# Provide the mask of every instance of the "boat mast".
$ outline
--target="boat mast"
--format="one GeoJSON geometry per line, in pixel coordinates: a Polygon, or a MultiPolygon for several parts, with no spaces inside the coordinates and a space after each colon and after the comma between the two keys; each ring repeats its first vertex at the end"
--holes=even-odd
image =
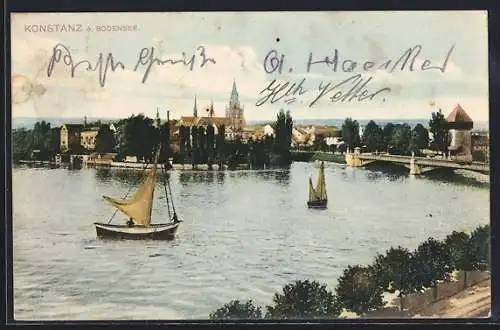
{"type": "MultiPolygon", "coordinates": [[[[161,165],[163,176],[163,182],[165,194],[165,196],[167,203],[167,208],[169,219],[171,218],[170,205],[167,188],[166,183],[166,178],[167,174],[165,168],[165,162],[162,162],[162,167],[161,165]]],[[[162,132],[161,128],[158,109],[157,110],[157,121],[160,139],[159,144],[160,155],[165,156],[165,154],[168,162],[168,156],[169,158],[168,152],[164,152],[164,150],[162,150],[164,146],[162,139],[166,138],[162,136],[163,130],[162,132]]],[[[169,111],[167,111],[167,126],[169,123],[169,111]]]]}
{"type": "MultiPolygon", "coordinates": [[[[170,194],[171,198],[172,209],[175,220],[177,217],[173,200],[170,185],[170,181],[168,176],[166,179],[167,180],[168,190],[170,194]]],[[[170,122],[169,115],[170,111],[168,109],[167,111],[167,123],[169,128],[169,132],[168,133],[170,134],[170,122]]],[[[167,163],[168,161],[170,156],[168,151],[170,150],[170,145],[167,146],[169,147],[167,150],[167,163]]],[[[169,142],[170,140],[170,135],[169,136],[169,142]]]]}

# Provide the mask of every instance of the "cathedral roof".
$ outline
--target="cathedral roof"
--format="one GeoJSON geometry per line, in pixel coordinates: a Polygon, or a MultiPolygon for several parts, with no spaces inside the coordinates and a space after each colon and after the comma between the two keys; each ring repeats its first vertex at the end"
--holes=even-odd
{"type": "Polygon", "coordinates": [[[447,120],[450,123],[462,122],[465,123],[472,123],[473,121],[470,117],[461,106],[462,105],[458,104],[457,105],[452,112],[448,115],[447,120]]]}
{"type": "Polygon", "coordinates": [[[176,125],[179,126],[183,125],[186,126],[190,126],[197,125],[198,122],[200,118],[199,117],[189,116],[181,116],[180,120],[178,121],[176,125]]]}
{"type": "Polygon", "coordinates": [[[216,126],[223,125],[228,125],[228,119],[225,117],[203,117],[199,120],[198,125],[208,125],[212,123],[216,125],[216,126]]]}

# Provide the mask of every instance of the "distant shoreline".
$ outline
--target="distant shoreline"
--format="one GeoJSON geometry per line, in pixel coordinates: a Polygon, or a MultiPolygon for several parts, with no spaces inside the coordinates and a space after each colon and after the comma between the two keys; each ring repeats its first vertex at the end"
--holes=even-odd
{"type": "MultiPolygon", "coordinates": [[[[62,117],[12,117],[12,129],[28,128],[28,129],[33,127],[35,123],[44,120],[54,126],[60,126],[66,123],[83,123],[83,118],[70,117],[66,118],[62,117]]],[[[420,123],[425,127],[427,127],[429,122],[429,118],[412,118],[404,119],[400,118],[378,119],[371,119],[363,118],[359,119],[352,117],[361,125],[365,125],[372,120],[379,124],[383,125],[390,122],[395,124],[400,123],[407,123],[412,127],[420,123]]],[[[296,125],[323,125],[341,127],[345,119],[346,118],[331,118],[327,119],[315,118],[295,118],[294,121],[296,125]]],[[[474,130],[489,130],[489,120],[483,121],[474,121],[474,130]]],[[[110,118],[88,117],[87,121],[91,122],[100,121],[104,123],[114,122],[124,118],[110,118]]],[[[247,123],[250,126],[261,125],[273,122],[274,119],[270,120],[248,120],[247,123]]]]}

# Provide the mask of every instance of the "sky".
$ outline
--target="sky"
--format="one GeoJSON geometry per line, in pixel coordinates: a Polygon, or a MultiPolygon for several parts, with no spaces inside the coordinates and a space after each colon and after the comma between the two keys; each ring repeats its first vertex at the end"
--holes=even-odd
{"type": "Polygon", "coordinates": [[[485,11],[355,12],[274,12],[120,13],[18,13],[11,16],[11,40],[13,117],[98,117],[121,118],[140,113],[153,117],[158,110],[163,118],[169,109],[171,118],[192,115],[195,95],[201,115],[213,101],[216,116],[224,116],[234,80],[247,120],[267,120],[275,118],[280,109],[289,110],[294,118],[306,119],[351,118],[360,119],[429,118],[431,112],[441,108],[446,115],[459,103],[475,121],[488,121],[488,59],[487,16],[485,11]],[[111,52],[114,59],[123,63],[124,69],[108,70],[104,87],[99,83],[99,72],[87,71],[82,64],[75,69],[74,77],[70,77],[70,66],[61,61],[54,64],[49,78],[47,68],[58,43],[68,48],[74,64],[85,59],[95,64],[100,54],[105,58],[111,52]],[[261,93],[274,79],[281,84],[302,83],[303,94],[285,97],[272,104],[255,105],[267,94],[261,93]],[[183,51],[188,56],[195,55],[193,70],[179,64],[152,65],[146,81],[142,83],[148,63],[145,55],[134,71],[142,51],[152,48],[157,59],[181,59],[183,51]],[[388,70],[380,66],[388,60],[397,61],[408,49],[420,44],[421,50],[415,59],[415,70],[388,70]],[[327,56],[333,58],[336,49],[340,66],[358,63],[353,72],[334,71],[326,63],[316,63],[306,72],[310,53],[314,62],[322,60],[327,56]],[[282,72],[267,73],[264,64],[265,57],[272,49],[283,57],[282,72]],[[387,87],[372,98],[348,100],[356,75],[368,84],[358,83],[358,95],[365,89],[369,95],[387,87]],[[442,66],[448,55],[446,70],[421,70],[422,65],[442,66]],[[201,68],[200,46],[204,47],[206,58],[213,58],[215,63],[208,62],[201,68]],[[102,27],[127,26],[129,31],[102,31],[102,27]],[[52,32],[39,32],[40,25],[52,24],[52,32]],[[331,86],[312,107],[311,102],[321,95],[320,87],[331,86]],[[363,71],[364,62],[373,62],[374,70],[363,71]],[[53,31],[72,24],[77,31],[53,31]],[[295,97],[293,104],[283,101],[295,97]],[[335,102],[329,98],[334,95],[339,95],[335,102]],[[346,96],[346,100],[339,102],[340,95],[346,96]]]}

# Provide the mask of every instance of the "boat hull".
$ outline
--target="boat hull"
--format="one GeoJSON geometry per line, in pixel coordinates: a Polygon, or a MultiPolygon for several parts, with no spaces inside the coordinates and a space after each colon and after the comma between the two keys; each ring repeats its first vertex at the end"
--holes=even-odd
{"type": "Polygon", "coordinates": [[[327,207],[327,200],[315,200],[311,201],[308,201],[307,204],[309,208],[324,209],[328,208],[327,207]]]}
{"type": "Polygon", "coordinates": [[[96,229],[97,237],[104,239],[116,239],[139,240],[170,240],[174,238],[180,222],[174,222],[176,223],[162,224],[154,224],[149,227],[147,227],[140,225],[135,225],[131,227],[127,225],[115,225],[99,223],[94,223],[96,229]]]}

